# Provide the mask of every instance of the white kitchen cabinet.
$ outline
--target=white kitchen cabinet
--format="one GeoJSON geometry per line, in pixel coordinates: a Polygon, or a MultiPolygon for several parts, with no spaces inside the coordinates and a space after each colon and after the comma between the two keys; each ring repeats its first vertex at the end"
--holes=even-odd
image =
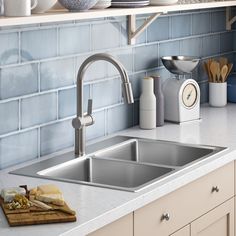
{"type": "Polygon", "coordinates": [[[188,225],[182,228],[176,232],[170,235],[171,236],[190,236],[190,225],[188,225]]]}
{"type": "Polygon", "coordinates": [[[110,224],[88,235],[89,236],[146,236],[144,235],[153,236],[159,235],[164,236],[235,236],[234,233],[235,222],[234,217],[234,209],[235,204],[234,191],[235,169],[236,163],[232,162],[169,194],[163,197],[110,224]]]}
{"type": "Polygon", "coordinates": [[[134,236],[143,236],[145,235],[152,236],[160,235],[163,236],[169,236],[174,232],[198,218],[234,196],[234,164],[233,162],[223,167],[218,169],[211,173],[167,195],[162,198],[155,201],[134,212],[134,236]]]}
{"type": "Polygon", "coordinates": [[[102,228],[88,235],[89,236],[133,236],[133,213],[123,217],[120,219],[102,228]]]}
{"type": "Polygon", "coordinates": [[[234,197],[226,202],[219,206],[202,216],[198,219],[191,223],[191,236],[234,236],[234,197]]]}

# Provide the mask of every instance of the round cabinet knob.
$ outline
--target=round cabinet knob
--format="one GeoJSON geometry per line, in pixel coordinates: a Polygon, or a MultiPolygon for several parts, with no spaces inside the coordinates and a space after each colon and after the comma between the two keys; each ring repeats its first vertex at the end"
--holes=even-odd
{"type": "Polygon", "coordinates": [[[170,219],[170,214],[168,213],[166,213],[162,215],[161,220],[162,221],[166,220],[167,221],[171,220],[170,219]]]}
{"type": "Polygon", "coordinates": [[[212,192],[219,192],[219,190],[218,186],[213,186],[212,188],[212,192]]]}

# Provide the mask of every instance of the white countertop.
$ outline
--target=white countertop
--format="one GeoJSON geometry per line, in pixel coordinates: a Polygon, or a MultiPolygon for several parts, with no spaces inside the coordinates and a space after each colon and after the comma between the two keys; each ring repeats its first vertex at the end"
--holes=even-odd
{"type": "Polygon", "coordinates": [[[145,138],[166,140],[194,144],[199,144],[230,147],[229,149],[193,166],[180,171],[174,178],[166,178],[154,185],[137,193],[100,188],[76,184],[59,182],[8,174],[9,171],[24,166],[25,164],[16,166],[0,171],[0,188],[15,186],[26,184],[30,187],[36,186],[42,184],[54,182],[63,192],[66,200],[69,204],[77,213],[77,222],[33,226],[9,227],[4,215],[0,209],[0,235],[5,236],[40,236],[44,234],[48,236],[56,236],[60,235],[73,236],[83,236],[149,203],[206,174],[228,163],[236,158],[236,105],[230,104],[224,108],[210,108],[204,105],[201,109],[201,114],[202,120],[179,125],[175,124],[167,123],[162,127],[152,130],[141,130],[136,127],[118,133],[123,135],[134,136],[145,138]]]}

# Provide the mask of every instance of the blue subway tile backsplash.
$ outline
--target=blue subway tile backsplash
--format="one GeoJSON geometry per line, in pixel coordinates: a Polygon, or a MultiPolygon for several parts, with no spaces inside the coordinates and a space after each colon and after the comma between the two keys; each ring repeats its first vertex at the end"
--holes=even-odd
{"type": "Polygon", "coordinates": [[[19,101],[15,100],[15,101],[6,102],[4,103],[0,103],[0,135],[8,133],[15,131],[17,131],[19,127],[19,101]]]}
{"type": "Polygon", "coordinates": [[[89,24],[87,25],[81,25],[66,27],[61,27],[59,30],[59,55],[71,55],[90,51],[90,26],[89,24]]]}
{"type": "MultiPolygon", "coordinates": [[[[236,36],[235,25],[232,31],[225,31],[225,9],[207,9],[200,11],[175,12],[171,14],[162,15],[136,39],[136,45],[128,45],[127,29],[128,25],[127,17],[113,17],[64,23],[35,25],[1,28],[0,33],[0,169],[19,163],[46,155],[74,145],[74,130],[71,124],[72,117],[76,115],[76,80],[78,69],[86,58],[97,52],[106,52],[118,58],[127,69],[133,89],[135,100],[133,105],[124,104],[119,76],[117,70],[110,64],[104,61],[100,61],[90,65],[84,77],[84,111],[86,112],[88,99],[93,98],[95,124],[87,128],[86,136],[88,140],[95,139],[138,124],[139,120],[139,99],[141,91],[141,79],[146,76],[155,75],[160,75],[163,82],[172,75],[162,66],[160,56],[176,55],[180,54],[200,57],[203,61],[212,57],[226,56],[230,61],[236,62],[236,36]]],[[[201,102],[208,102],[208,87],[207,76],[201,65],[193,74],[193,78],[199,83],[201,91],[201,102]]],[[[136,22],[137,27],[141,26],[149,15],[139,15],[136,22]]]]}
{"type": "Polygon", "coordinates": [[[0,143],[0,164],[1,168],[3,168],[26,161],[31,160],[38,157],[38,131],[39,130],[36,129],[13,135],[7,137],[1,138],[0,143]]]}
{"type": "Polygon", "coordinates": [[[56,60],[42,62],[40,65],[40,90],[42,91],[59,88],[72,85],[75,83],[75,68],[74,70],[75,64],[75,59],[73,58],[68,58],[64,59],[56,60]]]}
{"type": "Polygon", "coordinates": [[[43,94],[42,95],[38,95],[31,97],[25,98],[21,100],[21,127],[22,129],[45,123],[56,120],[57,118],[57,95],[56,91],[51,93],[43,94]]]}
{"type": "Polygon", "coordinates": [[[19,59],[19,46],[18,33],[16,32],[12,33],[0,33],[0,65],[5,65],[10,64],[17,63],[19,59]]]}
{"type": "Polygon", "coordinates": [[[60,150],[66,148],[71,147],[74,143],[74,130],[71,124],[71,120],[67,120],[65,121],[57,122],[57,123],[45,126],[40,129],[40,155],[44,155],[52,153],[60,150]]]}
{"type": "Polygon", "coordinates": [[[54,57],[57,55],[57,31],[56,27],[51,29],[43,29],[37,30],[23,31],[21,34],[21,60],[24,61],[29,61],[41,59],[45,58],[54,57]]]}
{"type": "Polygon", "coordinates": [[[38,65],[34,63],[31,64],[21,65],[13,67],[0,68],[0,99],[4,99],[16,97],[18,96],[22,96],[38,92],[38,65]]]}

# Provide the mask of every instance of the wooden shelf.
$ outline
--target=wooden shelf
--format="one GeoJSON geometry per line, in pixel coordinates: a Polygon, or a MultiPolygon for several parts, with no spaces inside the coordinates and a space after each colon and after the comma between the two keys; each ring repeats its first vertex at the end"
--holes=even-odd
{"type": "Polygon", "coordinates": [[[156,19],[162,14],[165,14],[169,12],[181,11],[196,10],[205,9],[226,7],[226,29],[231,31],[231,26],[236,20],[236,16],[232,17],[231,14],[231,7],[236,5],[236,0],[232,1],[215,1],[202,3],[188,4],[178,4],[167,6],[149,6],[138,8],[110,8],[102,10],[90,10],[83,12],[69,12],[65,10],[52,11],[47,13],[41,14],[34,14],[30,16],[26,17],[0,17],[0,27],[15,26],[19,26],[33,24],[62,22],[78,20],[86,20],[95,18],[99,18],[119,16],[128,16],[129,26],[128,30],[129,44],[134,44],[137,37],[156,19]],[[137,29],[136,26],[136,15],[140,14],[151,14],[144,23],[144,24],[137,29]]]}
{"type": "Polygon", "coordinates": [[[179,4],[168,6],[150,6],[138,8],[112,8],[101,10],[91,10],[84,12],[69,12],[65,10],[59,11],[54,11],[42,14],[34,14],[28,17],[0,17],[0,27],[11,26],[15,26],[31,24],[46,23],[60,22],[65,21],[80,20],[84,20],[88,19],[108,17],[119,16],[136,15],[141,14],[164,13],[177,11],[181,11],[201,9],[215,8],[236,6],[236,1],[218,1],[214,2],[191,4],[179,4]]]}

